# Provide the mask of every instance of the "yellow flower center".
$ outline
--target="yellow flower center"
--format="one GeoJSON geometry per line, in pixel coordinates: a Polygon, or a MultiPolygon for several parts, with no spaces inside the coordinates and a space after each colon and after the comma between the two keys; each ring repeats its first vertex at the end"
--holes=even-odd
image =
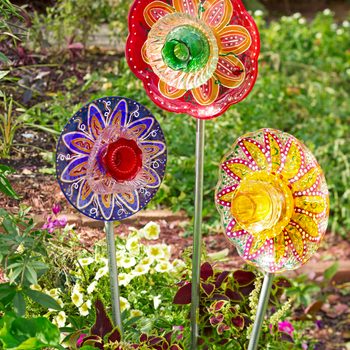
{"type": "Polygon", "coordinates": [[[294,210],[294,201],[292,193],[286,181],[281,177],[277,175],[271,174],[265,171],[259,171],[246,176],[240,183],[236,189],[231,201],[231,213],[241,227],[250,233],[265,239],[272,238],[281,233],[283,229],[289,222],[294,210]]]}

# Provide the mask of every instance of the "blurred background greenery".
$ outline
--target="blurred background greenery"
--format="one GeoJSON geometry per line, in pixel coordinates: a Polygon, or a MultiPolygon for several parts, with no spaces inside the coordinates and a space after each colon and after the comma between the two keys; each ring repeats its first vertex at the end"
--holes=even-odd
{"type": "MultiPolygon", "coordinates": [[[[56,137],[73,113],[90,100],[109,95],[127,96],[146,105],[160,121],[169,146],[169,158],[166,179],[151,205],[168,207],[174,210],[185,209],[191,218],[193,213],[195,120],[188,116],[169,113],[158,108],[148,99],[140,81],[130,72],[124,58],[124,45],[127,34],[127,15],[131,0],[62,0],[45,2],[0,0],[0,134],[0,161],[13,165],[13,160],[22,156],[18,151],[17,131],[38,129],[56,137]]],[[[245,0],[246,6],[251,10],[259,28],[261,37],[260,73],[255,87],[247,99],[229,109],[223,116],[207,122],[206,135],[204,213],[209,228],[216,229],[218,218],[213,199],[218,173],[218,164],[236,138],[244,133],[265,127],[276,128],[290,133],[302,140],[314,153],[325,172],[331,195],[330,230],[345,236],[350,230],[350,118],[349,114],[350,56],[349,1],[311,0],[307,1],[245,0]]],[[[53,161],[54,141],[43,146],[46,165],[42,172],[53,173],[53,161]]]]}

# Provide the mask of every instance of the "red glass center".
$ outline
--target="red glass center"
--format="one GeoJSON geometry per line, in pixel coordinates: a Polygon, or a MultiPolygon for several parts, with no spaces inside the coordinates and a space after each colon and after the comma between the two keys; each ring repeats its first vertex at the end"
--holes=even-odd
{"type": "Polygon", "coordinates": [[[102,163],[108,175],[112,176],[117,182],[126,181],[134,179],[140,170],[142,166],[142,152],[135,141],[123,138],[121,138],[116,141],[108,145],[104,155],[102,157],[102,163]]]}

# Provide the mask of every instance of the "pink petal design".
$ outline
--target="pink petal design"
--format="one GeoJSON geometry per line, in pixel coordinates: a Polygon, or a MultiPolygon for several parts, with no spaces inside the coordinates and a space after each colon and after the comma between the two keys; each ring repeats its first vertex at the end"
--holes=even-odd
{"type": "Polygon", "coordinates": [[[237,223],[235,219],[232,219],[228,225],[226,229],[226,234],[229,239],[235,238],[244,235],[249,234],[249,233],[241,228],[237,223]]]}
{"type": "Polygon", "coordinates": [[[251,251],[253,247],[254,240],[258,239],[257,238],[252,236],[250,236],[246,244],[243,258],[247,260],[253,260],[257,258],[257,256],[258,256],[266,250],[268,249],[269,251],[268,255],[272,256],[273,254],[273,244],[274,240],[272,239],[262,240],[264,241],[256,251],[255,249],[252,253],[251,251]]]}
{"type": "Polygon", "coordinates": [[[87,135],[82,132],[71,132],[64,134],[62,138],[67,148],[71,150],[73,152],[80,155],[90,154],[91,151],[94,145],[94,141],[87,136],[87,135]]]}
{"type": "Polygon", "coordinates": [[[61,175],[61,181],[67,183],[72,183],[80,179],[86,175],[87,169],[88,156],[82,156],[84,157],[79,157],[74,159],[70,161],[63,171],[61,175]]]}
{"type": "Polygon", "coordinates": [[[219,204],[227,207],[231,207],[231,202],[232,198],[227,198],[234,192],[238,185],[239,184],[235,184],[235,185],[227,187],[222,190],[218,193],[216,197],[217,201],[219,204]]]}
{"type": "Polygon", "coordinates": [[[100,110],[99,109],[95,104],[91,104],[89,107],[88,112],[88,125],[90,133],[96,140],[100,134],[101,134],[105,127],[105,121],[103,116],[100,110]]]}

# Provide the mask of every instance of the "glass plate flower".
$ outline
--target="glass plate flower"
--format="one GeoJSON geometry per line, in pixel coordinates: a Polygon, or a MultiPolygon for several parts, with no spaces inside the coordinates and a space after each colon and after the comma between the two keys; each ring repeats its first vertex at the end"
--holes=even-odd
{"type": "Polygon", "coordinates": [[[295,269],[306,263],[318,248],[326,230],[329,212],[329,198],[327,186],[323,173],[314,156],[301,142],[291,135],[277,130],[269,129],[264,129],[244,135],[235,142],[230,151],[224,158],[220,167],[220,177],[216,192],[217,207],[220,213],[227,237],[236,247],[240,256],[248,262],[253,264],[268,272],[277,272],[295,269]]]}
{"type": "Polygon", "coordinates": [[[226,111],[229,106],[239,102],[247,96],[253,87],[257,76],[258,57],[260,48],[259,34],[255,23],[244,7],[240,0],[142,0],[135,0],[129,14],[129,35],[126,48],[127,61],[131,69],[138,78],[142,80],[149,97],[161,108],[178,113],[186,113],[201,119],[217,117],[226,111]]]}
{"type": "Polygon", "coordinates": [[[156,193],[164,176],[167,158],[164,136],[159,124],[154,117],[145,107],[130,99],[117,97],[106,97],[94,101],[81,108],[71,119],[64,129],[60,137],[57,148],[57,178],[63,192],[70,203],[82,213],[94,219],[110,221],[123,219],[132,215],[144,207],[156,193]]]}

